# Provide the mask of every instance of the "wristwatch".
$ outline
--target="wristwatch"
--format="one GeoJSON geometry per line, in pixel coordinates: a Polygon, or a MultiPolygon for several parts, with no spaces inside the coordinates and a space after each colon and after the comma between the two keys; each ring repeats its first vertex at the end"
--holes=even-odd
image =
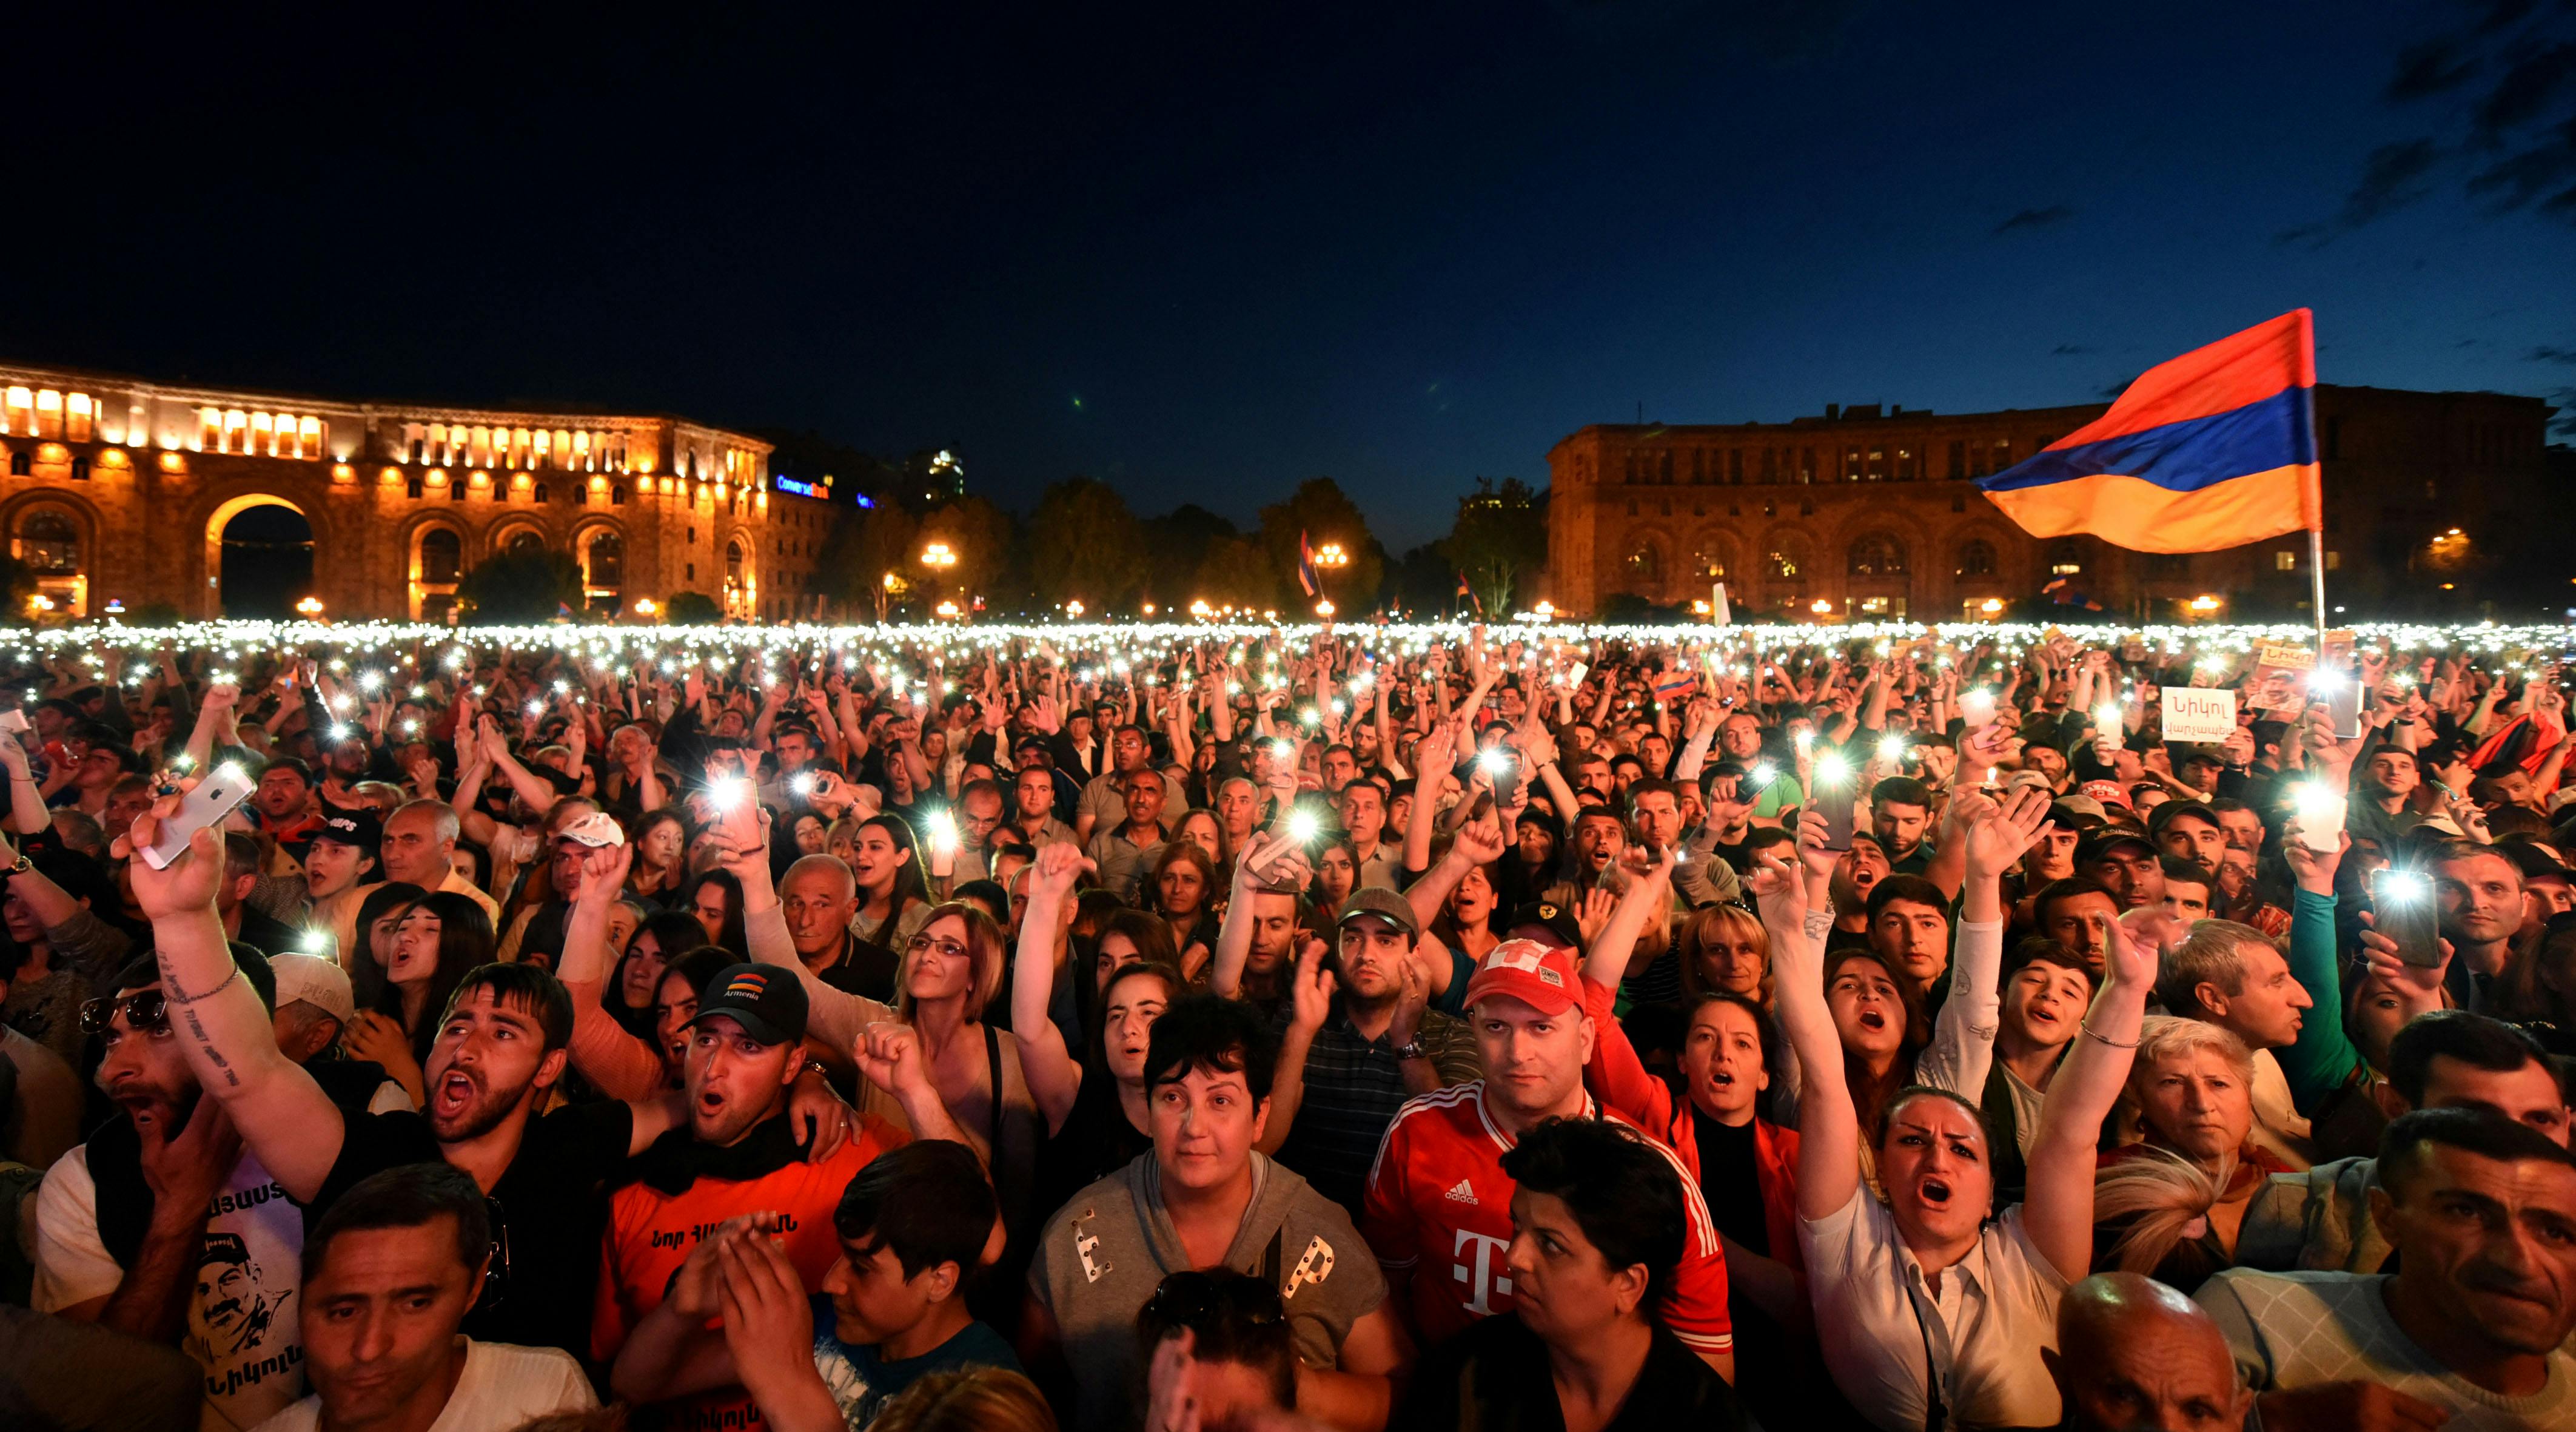
{"type": "Polygon", "coordinates": [[[1393,1051],[1394,1056],[1398,1061],[1421,1060],[1428,1058],[1427,1052],[1417,1037],[1395,1047],[1393,1051]]]}

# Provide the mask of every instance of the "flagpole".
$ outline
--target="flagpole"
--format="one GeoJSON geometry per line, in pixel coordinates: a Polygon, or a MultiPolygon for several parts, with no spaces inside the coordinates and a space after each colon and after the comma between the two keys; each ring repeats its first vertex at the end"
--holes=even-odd
{"type": "Polygon", "coordinates": [[[2309,531],[2312,580],[2312,597],[2320,658],[2324,654],[2328,622],[2325,603],[2325,555],[2321,529],[2311,527],[2309,531]]]}
{"type": "Polygon", "coordinates": [[[2325,554],[2323,532],[2321,465],[2322,454],[2318,449],[2314,408],[2313,343],[2311,319],[2303,318],[2301,326],[2307,333],[2302,345],[2307,368],[2302,407],[2311,464],[2307,497],[2313,611],[2319,660],[2324,658],[2328,625],[2325,591],[2325,554]]]}

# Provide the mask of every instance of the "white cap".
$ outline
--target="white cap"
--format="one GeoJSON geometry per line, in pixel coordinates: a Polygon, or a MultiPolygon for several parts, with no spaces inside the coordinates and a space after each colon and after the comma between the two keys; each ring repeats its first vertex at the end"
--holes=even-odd
{"type": "Polygon", "coordinates": [[[594,812],[571,823],[558,833],[557,838],[568,838],[586,846],[598,848],[619,846],[625,844],[625,834],[614,817],[604,812],[594,812]]]}
{"type": "Polygon", "coordinates": [[[269,963],[276,980],[275,1002],[279,1008],[298,1000],[309,1002],[347,1025],[354,1021],[356,1012],[351,977],[334,961],[310,954],[288,953],[271,956],[269,963]]]}

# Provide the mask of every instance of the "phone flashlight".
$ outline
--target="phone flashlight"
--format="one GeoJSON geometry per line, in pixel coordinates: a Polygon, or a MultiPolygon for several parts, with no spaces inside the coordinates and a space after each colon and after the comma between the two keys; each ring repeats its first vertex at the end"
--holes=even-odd
{"type": "Polygon", "coordinates": [[[749,782],[738,777],[716,781],[710,788],[711,803],[719,810],[729,812],[739,808],[749,795],[749,782]]]}
{"type": "Polygon", "coordinates": [[[1489,776],[1499,776],[1511,770],[1513,765],[1510,755],[1497,746],[1481,752],[1477,758],[1478,766],[1489,776]]]}
{"type": "Polygon", "coordinates": [[[2106,731],[2123,723],[2123,715],[2120,706],[2107,704],[2098,708],[2095,713],[2096,725],[2106,731]]]}
{"type": "Polygon", "coordinates": [[[801,796],[810,794],[814,790],[815,778],[811,773],[799,773],[791,779],[790,785],[794,793],[801,796]]]}
{"type": "Polygon", "coordinates": [[[1850,766],[1842,756],[1829,754],[1815,760],[1813,771],[1814,780],[1819,784],[1840,784],[1850,776],[1850,766]]]}
{"type": "Polygon", "coordinates": [[[1793,739],[1797,749],[1803,752],[1809,750],[1813,745],[1814,734],[1810,729],[1797,729],[1793,734],[1793,739]]]}
{"type": "Polygon", "coordinates": [[[1891,734],[1882,737],[1878,743],[1877,750],[1878,759],[1884,762],[1894,762],[1901,759],[1907,747],[1902,736],[1891,734]]]}
{"type": "Polygon", "coordinates": [[[959,830],[953,817],[945,811],[932,813],[928,818],[928,831],[933,851],[942,854],[953,853],[960,844],[959,830]]]}
{"type": "Polygon", "coordinates": [[[1285,740],[1279,740],[1272,743],[1271,752],[1273,760],[1284,763],[1294,761],[1296,754],[1296,749],[1294,744],[1285,740]]]}
{"type": "Polygon", "coordinates": [[[1750,775],[1757,788],[1767,788],[1776,774],[1775,768],[1767,762],[1757,764],[1750,770],[1750,775]]]}
{"type": "Polygon", "coordinates": [[[317,953],[325,951],[329,946],[330,937],[327,932],[319,929],[308,929],[300,933],[300,943],[306,951],[317,953]]]}
{"type": "Polygon", "coordinates": [[[1301,809],[1292,812],[1288,824],[1290,838],[1299,845],[1310,845],[1320,833],[1321,825],[1319,818],[1310,811],[1301,809]]]}
{"type": "Polygon", "coordinates": [[[2377,872],[2373,892],[2378,899],[2390,902],[2411,902],[2429,897],[2431,890],[2430,883],[2422,874],[2412,871],[2390,868],[2377,872]]]}

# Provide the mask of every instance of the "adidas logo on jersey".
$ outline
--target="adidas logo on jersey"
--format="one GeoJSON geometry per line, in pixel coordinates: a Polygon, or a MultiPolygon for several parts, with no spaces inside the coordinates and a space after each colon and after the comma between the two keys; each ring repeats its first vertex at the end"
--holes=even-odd
{"type": "Polygon", "coordinates": [[[1445,1199],[1461,1202],[1473,1206],[1478,1205],[1478,1201],[1471,1187],[1469,1180],[1463,1178],[1443,1194],[1445,1199]]]}

